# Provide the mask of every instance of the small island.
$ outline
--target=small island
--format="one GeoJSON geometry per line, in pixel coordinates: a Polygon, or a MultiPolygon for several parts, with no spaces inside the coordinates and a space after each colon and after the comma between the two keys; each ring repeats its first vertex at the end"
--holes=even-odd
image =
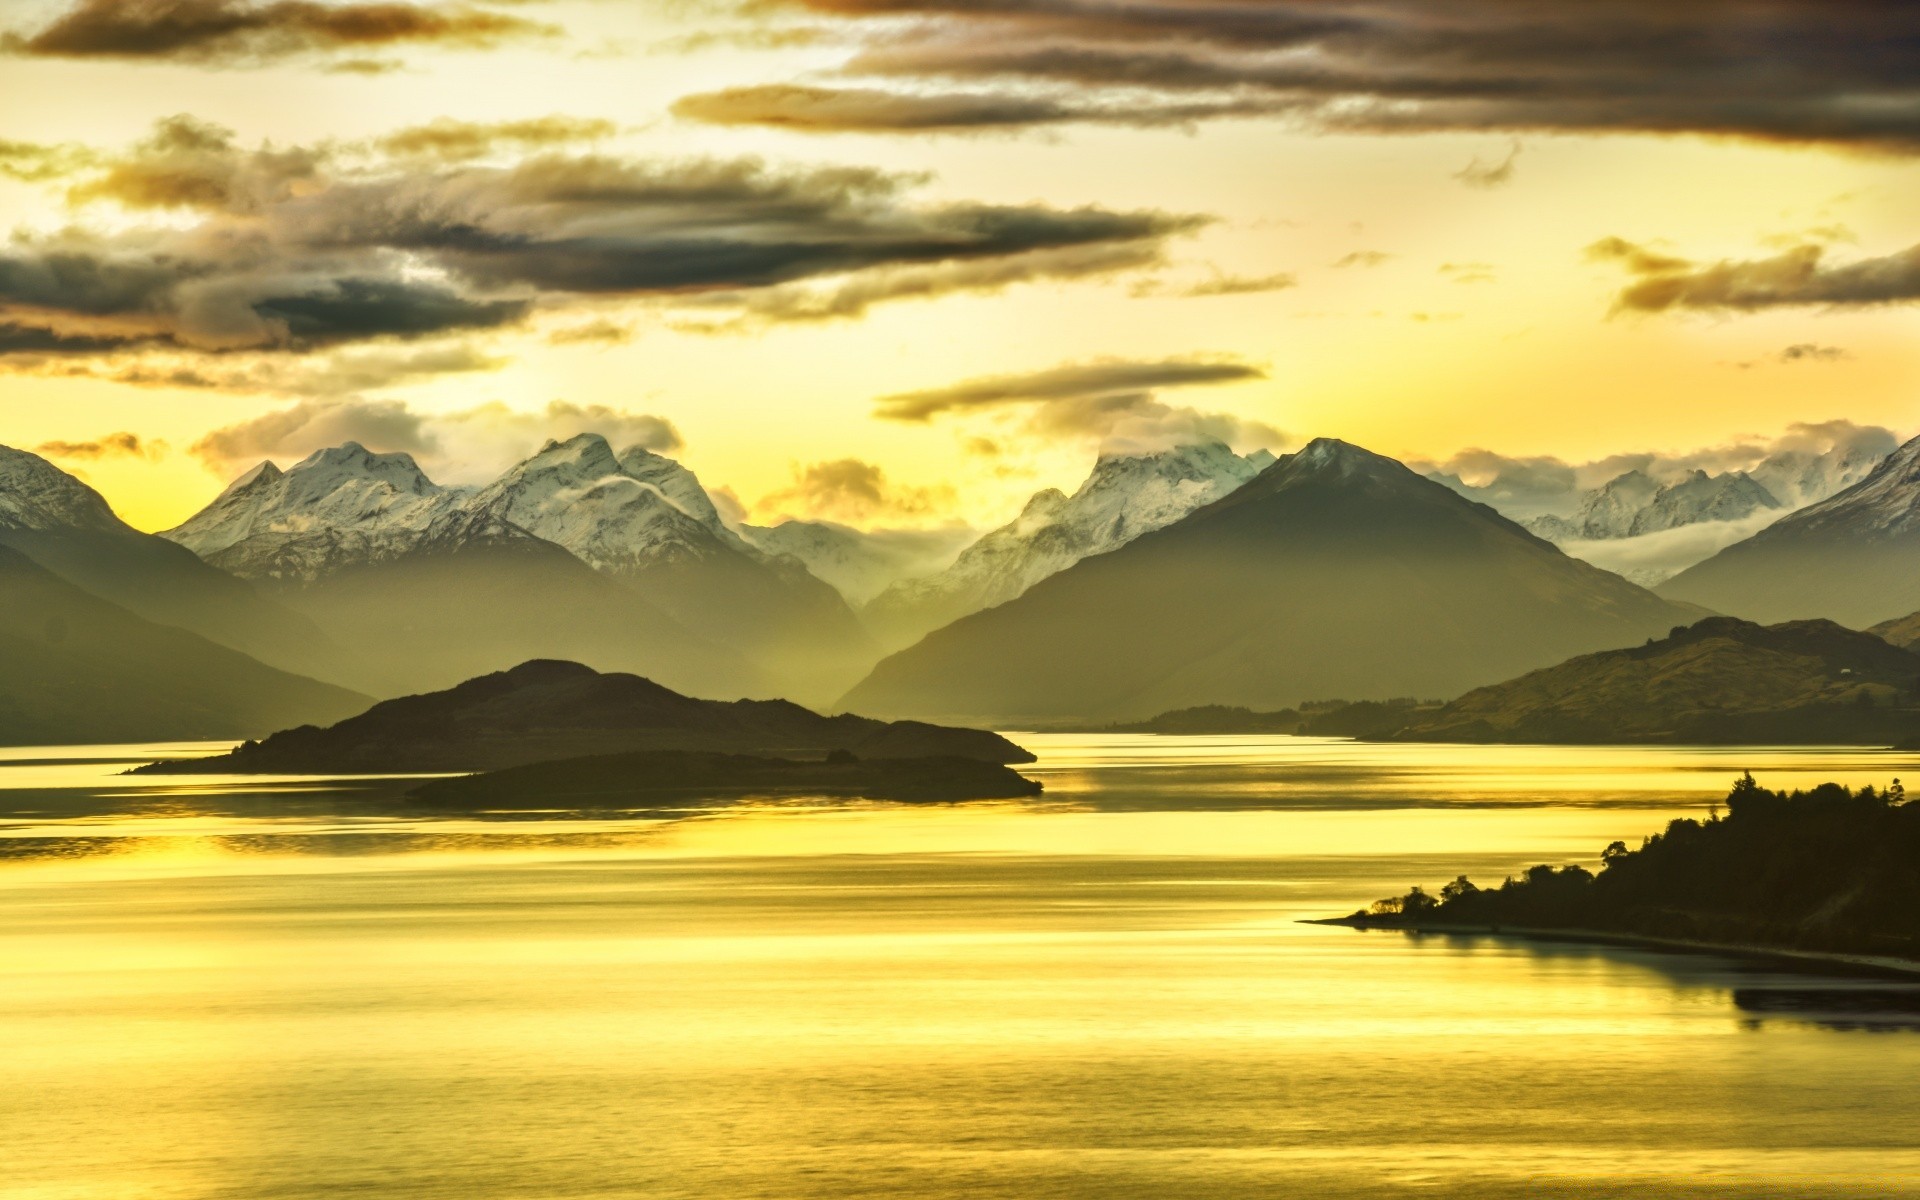
{"type": "Polygon", "coordinates": [[[330,727],[300,726],[244,743],[222,756],[147,764],[133,774],[414,774],[479,772],[580,757],[658,751],[684,751],[808,761],[842,749],[865,759],[963,758],[995,764],[1034,762],[1035,755],[992,731],[907,721],[882,721],[847,713],[827,716],[783,700],[717,701],[686,696],[637,675],[597,671],[575,662],[535,660],[440,691],[387,700],[330,727]]]}
{"type": "Polygon", "coordinates": [[[728,802],[749,798],[823,797],[915,802],[942,802],[1026,798],[1040,794],[1043,787],[1005,766],[955,755],[866,760],[842,749],[814,761],[706,752],[656,751],[593,756],[524,765],[474,775],[430,781],[410,791],[409,797],[421,803],[465,808],[548,807],[630,809],[690,800],[728,802]]]}
{"type": "Polygon", "coordinates": [[[1807,791],[1775,792],[1760,786],[1748,773],[1733,786],[1724,808],[1705,821],[1680,818],[1633,850],[1618,840],[1604,849],[1598,874],[1581,866],[1538,865],[1496,887],[1481,888],[1462,875],[1433,893],[1418,887],[1342,918],[1317,923],[1416,931],[1508,933],[1823,957],[1920,970],[1920,802],[1909,802],[1898,779],[1885,790],[1828,783],[1807,791]]]}

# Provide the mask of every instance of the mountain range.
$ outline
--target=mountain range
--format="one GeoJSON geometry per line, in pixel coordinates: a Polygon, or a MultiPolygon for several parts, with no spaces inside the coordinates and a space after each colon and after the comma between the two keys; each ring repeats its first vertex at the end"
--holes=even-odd
{"type": "Polygon", "coordinates": [[[827,694],[842,687],[874,658],[871,642],[843,598],[795,559],[760,552],[725,525],[692,471],[638,446],[617,454],[600,435],[584,434],[546,446],[481,489],[437,486],[406,454],[374,454],[354,443],[318,452],[283,473],[267,463],[244,475],[202,512],[163,534],[217,565],[265,586],[340,637],[368,649],[393,673],[394,690],[444,685],[495,667],[502,657],[563,657],[643,671],[676,686],[710,694],[827,694]]]}
{"type": "Polygon", "coordinates": [[[1697,468],[1674,474],[1648,466],[1625,471],[1588,490],[1550,501],[1530,489],[1505,487],[1497,480],[1486,486],[1470,486],[1453,474],[1434,472],[1428,476],[1473,499],[1487,503],[1576,556],[1650,587],[1752,534],[1788,512],[1822,500],[1860,481],[1895,447],[1890,435],[1879,429],[1858,429],[1834,439],[1826,449],[1781,449],[1759,460],[1749,470],[1712,473],[1697,468]]]}
{"type": "Polygon", "coordinates": [[[1826,499],[1795,512],[1659,585],[1660,594],[1763,623],[1822,616],[1858,628],[1900,618],[1920,608],[1920,477],[1920,438],[1915,438],[1876,465],[1863,479],[1826,499]]]}
{"type": "Polygon", "coordinates": [[[1640,641],[1703,615],[1566,555],[1512,522],[1391,460],[1334,439],[1318,439],[1207,506],[1106,554],[1083,559],[1004,604],[959,620],[885,660],[842,700],[847,707],[889,715],[1010,722],[1136,718],[1181,707],[1216,704],[1274,710],[1332,694],[1365,698],[1453,694],[1576,654],[1640,641]]]}

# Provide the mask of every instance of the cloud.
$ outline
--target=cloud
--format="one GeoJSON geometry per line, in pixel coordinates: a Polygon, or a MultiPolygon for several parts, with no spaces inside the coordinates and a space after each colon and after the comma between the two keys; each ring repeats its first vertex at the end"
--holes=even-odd
{"type": "MultiPolygon", "coordinates": [[[[1025,374],[977,379],[944,388],[887,396],[876,402],[875,415],[888,420],[922,423],[944,416],[980,414],[1011,417],[1026,437],[1096,439],[1105,452],[1143,453],[1178,445],[1214,441],[1243,447],[1283,445],[1287,437],[1271,425],[1226,414],[1166,404],[1155,394],[1160,389],[1227,384],[1265,378],[1265,371],[1242,362],[1184,359],[1149,361],[1106,360],[1068,365],[1025,374]]],[[[1003,441],[969,436],[968,450],[981,454],[991,444],[997,452],[1003,441]]]]}
{"type": "Polygon", "coordinates": [[[521,410],[498,401],[450,412],[422,412],[399,400],[304,400],[207,434],[189,449],[210,470],[225,479],[266,459],[290,463],[323,448],[355,440],[377,451],[412,453],[433,478],[443,483],[485,482],[550,439],[565,439],[582,432],[598,432],[619,448],[636,444],[662,453],[681,449],[684,440],[666,417],[556,400],[538,410],[521,410]]]}
{"type": "Polygon", "coordinates": [[[1491,283],[1495,281],[1495,269],[1493,264],[1482,262],[1468,262],[1460,263],[1448,262],[1440,265],[1438,272],[1453,282],[1459,284],[1491,283]]]}
{"type": "Polygon", "coordinates": [[[1216,271],[1211,278],[1184,285],[1168,285],[1158,280],[1145,281],[1129,290],[1131,295],[1142,298],[1151,297],[1200,298],[1266,293],[1298,287],[1298,277],[1290,273],[1282,272],[1261,276],[1244,276],[1225,274],[1216,271]]]}
{"type": "Polygon", "coordinates": [[[1779,354],[1779,360],[1784,363],[1807,362],[1832,362],[1844,360],[1852,357],[1850,352],[1840,347],[1826,346],[1810,343],[1797,343],[1786,348],[1779,354]]]}
{"type": "Polygon", "coordinates": [[[1086,401],[1128,400],[1153,389],[1221,384],[1266,378],[1261,369],[1238,362],[1176,359],[1153,361],[1106,360],[1062,366],[1032,373],[984,378],[947,387],[884,397],[876,403],[875,415],[887,420],[925,422],[937,415],[992,407],[1086,401]]]}
{"type": "Polygon", "coordinates": [[[523,150],[593,142],[611,138],[619,132],[619,126],[608,119],[551,116],[499,123],[475,123],[446,118],[403,129],[376,139],[372,145],[381,152],[395,157],[414,157],[449,162],[463,162],[485,157],[504,149],[523,150]]]}
{"type": "Polygon", "coordinates": [[[94,460],[117,457],[156,459],[166,453],[168,446],[164,441],[143,440],[138,434],[121,431],[86,441],[73,441],[55,440],[42,443],[35,447],[35,452],[49,457],[77,460],[94,460]]]}
{"type": "MultiPolygon", "coordinates": [[[[809,130],[914,133],[1086,123],[1136,124],[1264,114],[1319,131],[1396,133],[1425,131],[1696,134],[1913,152],[1920,149],[1920,12],[1910,5],[1858,0],[1771,0],[1767,3],[1650,4],[1642,0],[1602,0],[1558,6],[1470,0],[1437,7],[1426,0],[1267,0],[1259,4],[1179,4],[1125,0],[771,0],[754,11],[792,12],[809,25],[836,22],[856,44],[823,84],[777,85],[703,93],[680,102],[683,117],[809,130]]],[[[1463,183],[1510,176],[1511,159],[1462,175],[1463,183]]]]}
{"type": "Polygon", "coordinates": [[[793,484],[766,495],[754,505],[754,512],[776,517],[800,517],[859,522],[922,517],[951,508],[957,498],[951,487],[908,487],[891,482],[879,466],[853,457],[795,467],[793,484]]]}
{"type": "Polygon", "coordinates": [[[1029,95],[965,92],[919,95],[874,88],[823,87],[797,84],[746,85],[683,97],[670,106],[673,114],[683,119],[724,126],[765,126],[813,134],[930,132],[983,133],[1062,123],[1089,123],[1141,127],[1181,126],[1216,118],[1272,115],[1284,108],[1269,102],[1228,99],[1194,102],[1167,102],[1155,105],[1088,103],[1029,95]]]}
{"type": "Polygon", "coordinates": [[[1394,258],[1394,254],[1375,250],[1358,250],[1347,254],[1336,260],[1331,264],[1334,268],[1341,269],[1356,267],[1369,268],[1377,267],[1394,258]]]}
{"type": "Polygon", "coordinates": [[[115,204],[129,217],[108,230],[77,225],[47,233],[17,232],[0,253],[0,351],[58,355],[142,347],[210,355],[250,352],[310,353],[351,343],[411,340],[520,326],[533,312],[617,297],[757,323],[851,318],[880,302],[1000,288],[1031,281],[1083,279],[1158,264],[1168,239],[1198,230],[1207,218],[1162,212],[912,200],[926,177],[859,168],[772,168],[754,159],[666,161],[545,152],[499,166],[406,157],[351,161],[336,148],[242,148],[228,130],[177,116],[122,153],[91,157],[66,189],[75,205],[115,204]]]}
{"type": "Polygon", "coordinates": [[[1829,265],[1826,246],[1810,243],[1792,247],[1775,256],[1751,260],[1725,260],[1702,264],[1660,253],[1618,238],[1607,238],[1589,248],[1589,258],[1619,260],[1637,279],[1616,296],[1615,311],[1657,313],[1679,309],[1703,311],[1754,311],[1779,307],[1870,307],[1920,301],[1920,244],[1892,254],[1829,265]]]}
{"type": "Polygon", "coordinates": [[[1515,139],[1506,155],[1497,162],[1484,162],[1477,156],[1452,177],[1469,187],[1484,190],[1497,189],[1510,183],[1515,173],[1517,160],[1523,149],[1522,143],[1515,139]]]}
{"type": "Polygon", "coordinates": [[[607,346],[625,344],[633,339],[635,332],[633,326],[608,319],[601,318],[553,329],[546,334],[546,341],[552,345],[594,344],[607,346]]]}
{"type": "Polygon", "coordinates": [[[324,3],[319,0],[80,0],[36,32],[11,32],[0,39],[0,50],[25,57],[193,62],[224,66],[255,66],[288,59],[426,45],[461,50],[487,50],[511,42],[555,36],[559,31],[552,26],[462,3],[415,4],[388,0],[360,3],[324,3]]]}

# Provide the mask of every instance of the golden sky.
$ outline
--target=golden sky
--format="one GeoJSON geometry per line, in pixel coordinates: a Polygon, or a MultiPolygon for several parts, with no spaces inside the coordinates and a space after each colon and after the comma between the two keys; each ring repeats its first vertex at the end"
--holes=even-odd
{"type": "Polygon", "coordinates": [[[1073,486],[1098,450],[1210,433],[1278,449],[1329,434],[1404,458],[1442,460],[1468,447],[1580,461],[1629,450],[1687,451],[1833,418],[1920,432],[1920,70],[1904,5],[1587,0],[1543,11],[1517,1],[1012,4],[789,0],[751,6],[590,2],[300,6],[263,0],[30,0],[5,6],[0,104],[0,439],[83,473],[137,526],[168,527],[261,456],[287,463],[344,436],[417,453],[433,474],[469,480],[582,427],[655,442],[758,509],[874,524],[999,521],[1039,486],[1073,486]]]}

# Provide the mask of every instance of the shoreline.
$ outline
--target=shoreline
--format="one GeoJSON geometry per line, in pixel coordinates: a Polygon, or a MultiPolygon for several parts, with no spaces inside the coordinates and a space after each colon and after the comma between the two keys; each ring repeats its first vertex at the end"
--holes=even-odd
{"type": "Polygon", "coordinates": [[[1906,978],[1920,976],[1920,959],[1732,943],[1714,942],[1588,929],[1434,923],[1414,924],[1356,916],[1301,920],[1303,924],[1344,927],[1358,930],[1510,937],[1526,941],[1558,941],[1578,944],[1664,950],[1779,960],[1795,965],[1835,967],[1906,978]]]}

